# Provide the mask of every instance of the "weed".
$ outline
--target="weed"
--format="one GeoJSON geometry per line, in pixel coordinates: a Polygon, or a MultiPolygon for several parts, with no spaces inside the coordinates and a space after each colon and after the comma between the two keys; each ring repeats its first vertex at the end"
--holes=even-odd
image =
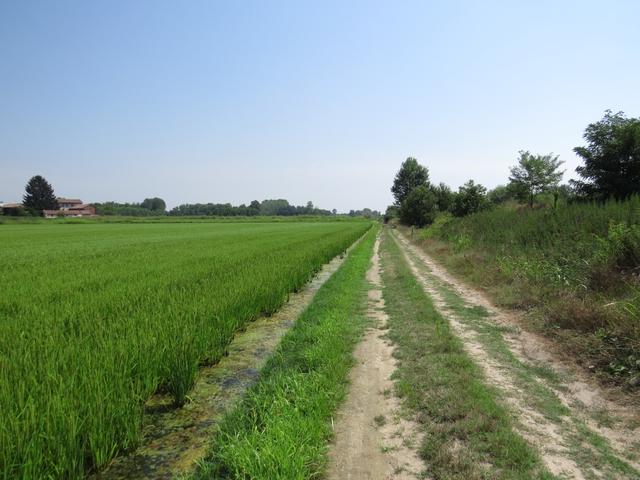
{"type": "Polygon", "coordinates": [[[374,422],[377,427],[381,427],[385,425],[386,423],[386,419],[384,415],[379,415],[375,417],[374,418],[374,422]]]}

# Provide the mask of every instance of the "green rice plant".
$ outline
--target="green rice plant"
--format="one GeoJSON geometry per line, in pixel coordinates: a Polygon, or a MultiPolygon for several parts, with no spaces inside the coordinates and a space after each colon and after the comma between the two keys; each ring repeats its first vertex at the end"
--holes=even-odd
{"type": "Polygon", "coordinates": [[[260,315],[278,310],[290,292],[304,285],[324,263],[342,252],[371,226],[370,222],[207,223],[113,224],[8,224],[0,226],[0,431],[0,478],[81,478],[89,469],[99,469],[119,452],[133,449],[140,441],[145,401],[156,391],[170,392],[177,406],[188,401],[188,392],[196,377],[198,365],[218,362],[236,331],[260,315]]]}

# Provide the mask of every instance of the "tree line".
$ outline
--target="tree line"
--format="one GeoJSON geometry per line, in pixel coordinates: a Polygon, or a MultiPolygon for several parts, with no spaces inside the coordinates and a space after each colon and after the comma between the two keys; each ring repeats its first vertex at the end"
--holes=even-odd
{"type": "Polygon", "coordinates": [[[221,204],[206,203],[188,204],[183,204],[173,208],[168,214],[174,216],[281,216],[313,215],[320,216],[325,216],[337,214],[336,210],[331,211],[315,207],[310,200],[305,206],[292,205],[285,199],[266,199],[262,201],[255,200],[251,201],[249,205],[242,204],[238,206],[234,206],[229,203],[221,204]]]}
{"type": "Polygon", "coordinates": [[[574,148],[574,152],[585,162],[575,170],[581,179],[570,180],[568,184],[560,185],[564,171],[560,169],[563,163],[557,155],[550,154],[542,155],[520,150],[516,165],[511,166],[508,185],[500,185],[489,191],[485,187],[470,180],[458,188],[457,193],[443,183],[436,185],[430,182],[428,169],[411,156],[405,160],[396,175],[391,190],[396,202],[387,208],[385,222],[396,216],[404,224],[422,227],[432,223],[438,213],[447,212],[458,217],[484,210],[511,200],[525,203],[532,209],[536,199],[542,194],[552,197],[554,209],[559,199],[567,201],[605,201],[609,199],[621,200],[640,193],[640,118],[627,118],[623,112],[613,113],[607,109],[602,120],[588,125],[584,134],[587,145],[574,148]]]}
{"type": "Polygon", "coordinates": [[[158,197],[144,199],[141,203],[120,203],[109,201],[111,202],[96,203],[92,204],[96,209],[96,214],[101,215],[140,216],[157,216],[166,214],[166,204],[164,200],[158,197]]]}
{"type": "MultiPolygon", "coordinates": [[[[108,216],[159,216],[163,215],[180,216],[290,216],[306,215],[321,216],[337,215],[337,211],[318,208],[310,201],[305,205],[292,205],[285,199],[266,199],[262,201],[254,200],[248,205],[242,204],[236,207],[229,203],[208,203],[182,204],[167,211],[166,203],[161,197],[145,198],[141,203],[120,203],[112,201],[92,204],[96,209],[96,214],[108,216]]],[[[7,214],[18,216],[25,215],[41,216],[44,210],[58,210],[60,206],[51,184],[42,176],[36,175],[29,180],[25,188],[25,193],[23,197],[22,208],[12,208],[7,214]]],[[[349,211],[349,216],[364,216],[370,218],[377,218],[381,214],[377,211],[366,208],[362,210],[353,210],[349,211]]]]}

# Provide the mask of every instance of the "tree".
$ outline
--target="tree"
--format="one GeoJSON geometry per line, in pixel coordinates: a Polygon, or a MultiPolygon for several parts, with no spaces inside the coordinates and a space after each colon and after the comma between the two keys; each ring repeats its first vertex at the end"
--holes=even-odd
{"type": "Polygon", "coordinates": [[[493,204],[498,205],[503,203],[514,198],[514,194],[513,189],[507,186],[503,185],[497,185],[495,188],[487,192],[487,200],[493,204]]]}
{"type": "Polygon", "coordinates": [[[558,169],[564,162],[559,160],[557,156],[553,156],[553,154],[543,155],[533,155],[527,151],[520,151],[519,156],[518,165],[511,168],[511,174],[509,178],[514,187],[522,192],[527,198],[531,208],[536,194],[546,191],[550,191],[558,185],[565,171],[558,171],[558,169]]]}
{"type": "Polygon", "coordinates": [[[473,180],[470,180],[460,187],[459,188],[458,192],[455,196],[452,208],[452,212],[454,216],[460,217],[481,211],[489,207],[489,203],[486,197],[486,188],[479,184],[475,184],[473,180]]]}
{"type": "Polygon", "coordinates": [[[432,186],[431,189],[436,197],[436,201],[437,207],[439,212],[445,212],[450,210],[454,199],[454,195],[450,187],[449,187],[441,181],[438,186],[432,186]]]}
{"type": "Polygon", "coordinates": [[[155,196],[154,198],[145,198],[143,202],[139,205],[143,208],[156,212],[164,212],[166,209],[166,204],[164,200],[155,196]]]}
{"type": "Polygon", "coordinates": [[[25,188],[26,193],[23,197],[23,204],[25,208],[33,214],[42,215],[42,210],[59,210],[59,205],[52,186],[41,175],[36,175],[29,180],[25,188]]]}
{"type": "Polygon", "coordinates": [[[427,168],[419,164],[415,158],[409,157],[402,164],[400,169],[396,175],[391,190],[396,201],[396,205],[400,206],[414,188],[421,186],[429,187],[429,177],[427,168]]]}
{"type": "Polygon", "coordinates": [[[423,227],[433,222],[437,212],[437,200],[433,191],[425,185],[419,185],[412,190],[406,197],[400,206],[399,213],[400,220],[403,224],[423,227]]]}
{"type": "Polygon", "coordinates": [[[588,197],[603,200],[612,197],[618,199],[623,199],[640,192],[640,118],[626,118],[623,112],[614,113],[607,109],[602,120],[591,124],[585,129],[584,138],[589,144],[585,147],[574,147],[574,152],[584,160],[584,165],[576,168],[576,171],[584,180],[571,181],[578,193],[588,197]]]}
{"type": "Polygon", "coordinates": [[[248,212],[250,216],[256,216],[260,214],[260,212],[261,206],[259,201],[258,200],[255,200],[251,201],[249,206],[248,208],[248,212]]]}
{"type": "Polygon", "coordinates": [[[290,206],[289,202],[285,199],[266,199],[262,201],[260,209],[262,215],[272,216],[277,215],[282,215],[289,211],[290,206]]]}
{"type": "Polygon", "coordinates": [[[384,216],[384,223],[388,223],[391,219],[396,218],[399,216],[399,207],[395,205],[389,205],[386,209],[384,216]]]}

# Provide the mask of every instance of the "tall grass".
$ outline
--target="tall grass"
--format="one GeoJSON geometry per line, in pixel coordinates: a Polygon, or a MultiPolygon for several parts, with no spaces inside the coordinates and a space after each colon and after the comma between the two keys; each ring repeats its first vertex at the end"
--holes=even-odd
{"type": "Polygon", "coordinates": [[[638,374],[640,369],[640,327],[631,312],[637,300],[633,300],[640,267],[640,198],[636,196],[626,201],[601,204],[570,204],[557,209],[519,210],[500,208],[457,219],[443,217],[423,234],[434,252],[460,273],[497,292],[504,303],[527,309],[536,309],[541,322],[556,335],[566,339],[574,332],[580,334],[569,340],[584,357],[584,361],[621,378],[638,374]],[[447,247],[438,247],[432,240],[444,241],[447,247]]]}
{"type": "Polygon", "coordinates": [[[0,229],[0,410],[0,478],[79,478],[89,469],[99,469],[119,451],[132,448],[139,442],[144,401],[158,389],[170,392],[178,406],[184,402],[201,364],[217,362],[236,330],[261,314],[273,313],[286,300],[288,293],[302,286],[325,262],[342,251],[371,226],[364,222],[336,223],[108,225],[8,225],[0,229]]]}

